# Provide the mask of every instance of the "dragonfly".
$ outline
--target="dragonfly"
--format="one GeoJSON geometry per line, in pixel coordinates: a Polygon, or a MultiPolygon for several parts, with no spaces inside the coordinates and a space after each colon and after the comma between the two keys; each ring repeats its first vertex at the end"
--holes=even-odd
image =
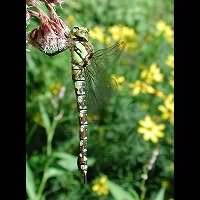
{"type": "Polygon", "coordinates": [[[109,62],[110,58],[116,58],[115,60],[119,58],[123,48],[124,48],[124,42],[118,42],[112,46],[107,48],[102,49],[95,51],[93,46],[89,39],[89,33],[88,29],[84,27],[80,27],[76,26],[69,32],[65,36],[62,41],[67,41],[64,46],[62,42],[62,48],[58,48],[58,44],[55,49],[56,41],[57,43],[61,40],[54,41],[50,41],[49,45],[53,44],[53,47],[49,46],[48,48],[37,45],[41,51],[50,56],[54,56],[67,49],[69,49],[71,53],[71,58],[72,78],[74,85],[78,113],[79,115],[79,152],[77,161],[78,167],[80,171],[83,176],[83,181],[86,185],[87,181],[87,173],[88,169],[87,160],[87,153],[88,131],[88,112],[97,112],[103,107],[104,107],[112,93],[110,92],[113,90],[114,86],[109,73],[109,62]]]}
{"type": "Polygon", "coordinates": [[[111,94],[112,88],[114,86],[110,76],[109,77],[108,69],[106,69],[108,62],[106,62],[107,58],[112,55],[119,56],[123,42],[117,43],[111,47],[95,51],[93,45],[89,42],[88,29],[84,27],[73,27],[72,34],[74,38],[74,44],[71,49],[72,67],[72,79],[74,83],[75,92],[77,103],[77,107],[79,114],[79,133],[80,139],[78,161],[78,166],[84,178],[84,184],[87,180],[87,149],[88,127],[88,122],[87,117],[88,113],[88,109],[95,108],[93,111],[97,110],[105,106],[106,100],[111,94]]]}

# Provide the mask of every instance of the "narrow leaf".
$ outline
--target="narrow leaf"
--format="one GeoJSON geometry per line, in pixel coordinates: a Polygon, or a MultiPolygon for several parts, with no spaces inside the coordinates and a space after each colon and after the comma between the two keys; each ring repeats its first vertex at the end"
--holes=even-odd
{"type": "MultiPolygon", "coordinates": [[[[54,153],[54,156],[59,159],[57,163],[63,168],[70,171],[74,171],[78,169],[77,164],[77,157],[70,154],[65,153],[61,152],[58,152],[54,153]]],[[[88,160],[88,166],[92,166],[94,164],[95,160],[96,159],[90,158],[88,160]]]]}
{"type": "Polygon", "coordinates": [[[133,196],[128,192],[123,189],[123,188],[116,184],[110,181],[108,181],[108,185],[111,193],[112,195],[115,199],[116,200],[138,200],[137,198],[133,196]]]}
{"type": "Polygon", "coordinates": [[[90,166],[94,165],[95,161],[95,159],[93,158],[88,158],[88,163],[87,161],[88,166],[90,166]]]}
{"type": "Polygon", "coordinates": [[[133,196],[135,200],[140,200],[139,196],[135,190],[131,189],[129,190],[130,192],[133,196]]]}
{"type": "Polygon", "coordinates": [[[29,199],[34,200],[36,197],[36,193],[34,177],[32,171],[29,166],[27,162],[26,163],[26,191],[29,198],[29,199]]]}
{"type": "Polygon", "coordinates": [[[53,177],[57,177],[63,175],[64,172],[62,170],[54,168],[49,168],[45,173],[45,178],[48,179],[53,177]]]}
{"type": "Polygon", "coordinates": [[[57,158],[59,158],[58,162],[57,163],[63,168],[67,170],[72,171],[77,170],[77,157],[74,156],[70,154],[59,152],[58,152],[53,155],[57,158]]]}
{"type": "Polygon", "coordinates": [[[159,192],[157,194],[154,200],[164,200],[165,188],[161,188],[159,192]]]}
{"type": "Polygon", "coordinates": [[[39,106],[40,112],[41,114],[44,127],[46,129],[47,133],[49,132],[51,124],[50,121],[49,117],[42,103],[40,101],[39,106]]]}

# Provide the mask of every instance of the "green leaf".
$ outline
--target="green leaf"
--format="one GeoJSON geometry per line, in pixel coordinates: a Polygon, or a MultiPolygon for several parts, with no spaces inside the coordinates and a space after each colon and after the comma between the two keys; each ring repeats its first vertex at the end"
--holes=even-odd
{"type": "Polygon", "coordinates": [[[94,165],[95,161],[95,159],[93,158],[88,158],[88,163],[87,161],[88,166],[90,166],[94,165]]]}
{"type": "Polygon", "coordinates": [[[161,188],[159,192],[157,194],[154,200],[164,200],[165,188],[161,188]]]}
{"type": "MultiPolygon", "coordinates": [[[[56,158],[60,158],[59,159],[57,163],[63,168],[70,171],[74,171],[78,169],[77,164],[77,157],[70,154],[65,153],[61,152],[58,152],[54,153],[54,155],[56,158]]],[[[88,161],[88,166],[90,166],[94,164],[95,160],[94,158],[89,158],[88,161]]]]}
{"type": "Polygon", "coordinates": [[[136,191],[131,188],[132,189],[129,189],[130,192],[133,196],[135,200],[140,200],[139,196],[136,191]]]}
{"type": "MultiPolygon", "coordinates": [[[[108,185],[111,193],[115,199],[116,200],[138,200],[138,198],[133,196],[128,192],[123,189],[123,188],[116,184],[110,181],[108,181],[108,185]]],[[[137,194],[136,196],[138,196],[137,194]]]]}
{"type": "Polygon", "coordinates": [[[40,112],[41,114],[44,127],[46,129],[47,133],[49,133],[51,126],[50,120],[48,115],[42,103],[40,101],[39,106],[40,112]]]}
{"type": "Polygon", "coordinates": [[[53,177],[57,177],[63,175],[64,171],[63,173],[63,170],[58,169],[54,168],[50,168],[45,172],[45,176],[46,180],[53,177]]]}
{"type": "Polygon", "coordinates": [[[26,163],[26,191],[29,198],[29,199],[34,200],[36,197],[36,193],[35,184],[34,177],[32,171],[29,166],[27,162],[26,163]]]}
{"type": "Polygon", "coordinates": [[[59,159],[57,163],[63,168],[67,170],[72,171],[77,170],[77,157],[73,156],[73,155],[61,152],[58,152],[54,153],[54,155],[55,157],[59,158],[59,159]]]}

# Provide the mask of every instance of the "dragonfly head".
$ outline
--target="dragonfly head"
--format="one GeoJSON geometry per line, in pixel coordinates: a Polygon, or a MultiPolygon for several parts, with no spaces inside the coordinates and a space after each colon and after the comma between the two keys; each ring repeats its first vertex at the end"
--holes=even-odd
{"type": "Polygon", "coordinates": [[[87,41],[88,43],[88,32],[89,32],[87,28],[83,27],[74,27],[72,30],[72,34],[75,38],[80,39],[83,41],[87,41]]]}

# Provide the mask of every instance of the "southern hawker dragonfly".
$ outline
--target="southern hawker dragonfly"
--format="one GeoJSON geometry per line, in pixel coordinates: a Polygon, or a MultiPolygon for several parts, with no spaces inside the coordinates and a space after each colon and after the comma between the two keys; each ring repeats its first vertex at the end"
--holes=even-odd
{"type": "Polygon", "coordinates": [[[71,53],[72,77],[74,84],[78,112],[79,114],[79,135],[80,141],[79,145],[78,166],[82,174],[84,179],[84,183],[86,183],[87,177],[87,147],[88,125],[87,114],[88,116],[88,110],[97,110],[104,106],[107,100],[111,93],[113,87],[111,77],[109,73],[109,62],[110,58],[119,58],[119,57],[125,43],[121,42],[117,43],[111,47],[95,51],[93,45],[89,42],[88,33],[88,29],[83,27],[74,27],[71,32],[57,17],[56,19],[54,14],[51,18],[51,24],[48,20],[50,19],[43,16],[43,24],[39,28],[32,31],[29,36],[29,40],[32,45],[40,49],[41,51],[50,56],[53,56],[67,49],[69,49],[71,53]],[[54,30],[58,30],[58,26],[57,29],[52,29],[52,23],[54,21],[53,27],[60,25],[60,31],[51,31],[54,30]]]}

